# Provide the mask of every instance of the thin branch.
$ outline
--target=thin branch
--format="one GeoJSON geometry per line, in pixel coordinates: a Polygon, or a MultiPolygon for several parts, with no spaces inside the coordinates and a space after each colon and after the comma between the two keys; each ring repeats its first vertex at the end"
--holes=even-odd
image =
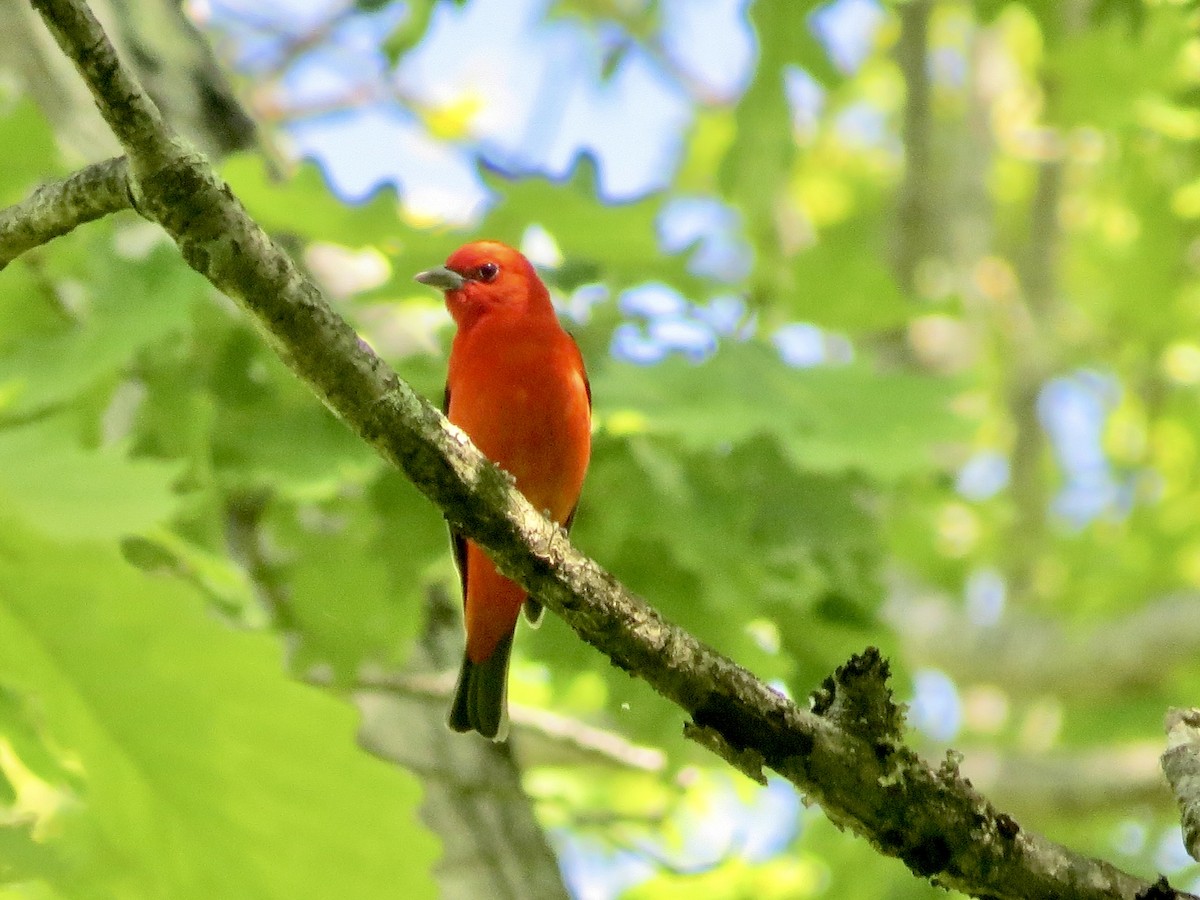
{"type": "MultiPolygon", "coordinates": [[[[632,743],[620,735],[547,710],[510,703],[509,710],[514,733],[522,736],[519,755],[523,761],[539,765],[570,765],[601,764],[659,774],[666,770],[666,756],[661,750],[632,743]]],[[[441,674],[382,674],[364,673],[357,677],[351,686],[354,691],[382,693],[402,698],[429,700],[443,710],[453,695],[454,673],[448,670],[441,674]]],[[[329,687],[329,680],[321,676],[310,676],[308,682],[329,687]]]]}
{"type": "Polygon", "coordinates": [[[856,659],[823,688],[821,707],[828,715],[807,711],[672,624],[578,551],[514,489],[511,478],[485,459],[464,436],[388,368],[329,307],[318,290],[252,220],[201,156],[168,132],[152,103],[119,62],[103,31],[80,0],[33,0],[67,55],[74,60],[130,158],[138,210],[166,228],[188,263],[251,313],[286,362],[348,426],[409,477],[459,531],[487,548],[500,568],[566,620],[582,638],[605,653],[619,668],[642,677],[730,750],[759,759],[820,803],[830,819],[863,835],[882,852],[901,858],[915,873],[944,886],[991,898],[1132,898],[1149,886],[1105,862],[1089,859],[1025,831],[977,794],[950,763],[934,771],[900,743],[895,710],[875,722],[857,721],[842,711],[873,708],[887,673],[876,652],[856,659]]]}
{"type": "Polygon", "coordinates": [[[1175,676],[1181,666],[1191,665],[1200,653],[1200,593],[1183,592],[1143,602],[1133,612],[1098,621],[1089,628],[1064,629],[1062,623],[1024,608],[1006,614],[1002,622],[991,625],[977,625],[962,611],[960,602],[899,579],[892,579],[888,618],[893,624],[915,615],[932,624],[927,629],[913,630],[903,637],[907,656],[948,672],[959,684],[994,684],[1015,697],[1037,697],[1049,690],[1094,702],[1107,702],[1118,694],[1160,689],[1175,676]],[[1145,661],[1154,659],[1155,665],[1149,668],[1145,661]]]}
{"type": "MultiPolygon", "coordinates": [[[[484,740],[462,740],[445,726],[446,700],[385,690],[354,689],[354,699],[363,716],[359,740],[365,751],[419,774],[423,785],[422,820],[441,838],[443,855],[433,869],[442,897],[486,897],[490,900],[516,900],[528,897],[568,900],[558,864],[523,786],[521,769],[515,760],[513,742],[498,744],[484,740]]],[[[455,602],[440,588],[431,588],[426,594],[424,627],[408,659],[409,675],[416,680],[421,674],[444,671],[461,658],[460,622],[455,602]]]]}
{"type": "Polygon", "coordinates": [[[85,2],[40,2],[32,0],[31,4],[42,17],[51,33],[84,79],[102,116],[126,151],[136,147],[137,152],[129,154],[135,168],[148,159],[161,162],[171,138],[160,112],[131,71],[121,63],[112,44],[85,2]]]}
{"type": "Polygon", "coordinates": [[[1012,355],[1008,400],[1015,433],[1010,457],[1011,491],[1016,513],[1007,538],[1007,573],[1013,595],[1023,599],[1033,588],[1034,570],[1039,560],[1038,548],[1045,546],[1049,486],[1045,464],[1046,434],[1038,414],[1038,401],[1045,382],[1053,370],[1052,349],[1048,334],[1054,313],[1057,269],[1056,253],[1059,234],[1058,213],[1062,182],[1062,161],[1056,157],[1042,161],[1038,166],[1037,184],[1030,211],[1030,234],[1026,257],[1020,271],[1025,301],[1024,315],[1008,350],[1012,355]]]}
{"type": "Polygon", "coordinates": [[[1147,740],[1093,750],[1034,752],[1014,750],[997,751],[995,746],[959,746],[963,755],[962,772],[979,788],[1026,816],[1037,815],[1056,820],[1101,816],[1121,816],[1138,807],[1165,812],[1170,795],[1159,768],[1160,744],[1147,740]]]}
{"type": "Polygon", "coordinates": [[[906,84],[902,134],[905,157],[904,180],[899,190],[898,221],[895,231],[895,267],[901,284],[910,296],[917,296],[916,274],[920,265],[936,249],[937,239],[935,200],[937,180],[933,172],[931,83],[928,66],[928,34],[932,0],[912,0],[899,6],[897,12],[902,27],[895,54],[906,84]]]}
{"type": "Polygon", "coordinates": [[[0,271],[23,253],[71,231],[80,225],[132,207],[129,185],[128,163],[124,156],[94,164],[63,180],[40,186],[25,202],[0,211],[0,271]]]}

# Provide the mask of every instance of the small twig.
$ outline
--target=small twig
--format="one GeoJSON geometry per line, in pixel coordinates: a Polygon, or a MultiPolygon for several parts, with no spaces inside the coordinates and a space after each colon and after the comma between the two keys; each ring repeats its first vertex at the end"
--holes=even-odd
{"type": "Polygon", "coordinates": [[[95,163],[63,180],[42,185],[24,202],[0,211],[0,271],[23,253],[68,233],[78,226],[116,212],[132,208],[133,202],[130,194],[128,162],[124,156],[95,163]]]}
{"type": "MultiPolygon", "coordinates": [[[[614,733],[550,711],[511,703],[510,718],[515,731],[529,737],[559,745],[561,753],[584,761],[590,758],[626,768],[655,773],[665,771],[667,756],[660,750],[635,744],[614,733]]],[[[412,674],[380,675],[362,674],[351,685],[355,691],[379,691],[403,697],[429,699],[442,706],[450,699],[454,685],[453,672],[444,676],[412,674]]]]}

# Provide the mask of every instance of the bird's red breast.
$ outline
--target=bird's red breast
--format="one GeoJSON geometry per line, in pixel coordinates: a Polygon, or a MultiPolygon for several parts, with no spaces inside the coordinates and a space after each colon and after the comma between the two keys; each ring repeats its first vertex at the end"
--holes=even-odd
{"type": "MultiPolygon", "coordinates": [[[[447,306],[457,326],[450,357],[445,410],[450,421],[462,429],[485,455],[514,476],[517,488],[555,522],[570,527],[590,456],[590,391],[580,349],[559,324],[547,290],[530,263],[517,250],[497,242],[483,241],[466,245],[450,256],[445,266],[417,275],[418,280],[444,290],[447,306]]],[[[466,653],[449,724],[458,731],[474,729],[493,737],[504,736],[504,684],[512,635],[526,594],[522,588],[498,572],[481,548],[454,535],[455,552],[463,584],[467,640],[466,653]]]]}
{"type": "MultiPolygon", "coordinates": [[[[590,453],[590,409],[586,377],[578,347],[552,316],[483,315],[457,333],[451,350],[448,419],[462,429],[483,453],[515,477],[517,487],[535,507],[559,524],[565,523],[578,501],[590,453]]],[[[466,602],[468,654],[477,661],[488,656],[501,636],[512,629],[525,594],[520,588],[497,573],[483,554],[472,546],[468,552],[468,594],[466,602]]]]}

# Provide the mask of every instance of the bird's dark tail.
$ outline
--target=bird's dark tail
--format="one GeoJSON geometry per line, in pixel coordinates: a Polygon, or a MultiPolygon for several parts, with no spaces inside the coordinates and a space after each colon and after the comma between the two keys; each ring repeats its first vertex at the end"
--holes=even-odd
{"type": "Polygon", "coordinates": [[[511,633],[502,639],[488,659],[476,664],[465,653],[448,721],[449,727],[456,732],[477,731],[482,735],[495,741],[505,741],[508,731],[508,715],[506,699],[508,671],[513,638],[511,633]]]}

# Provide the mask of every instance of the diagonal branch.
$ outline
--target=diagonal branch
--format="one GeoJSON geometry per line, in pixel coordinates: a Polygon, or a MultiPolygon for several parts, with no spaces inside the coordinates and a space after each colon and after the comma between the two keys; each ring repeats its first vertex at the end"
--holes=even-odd
{"type": "Polygon", "coordinates": [[[1183,838],[1189,854],[1194,858],[1200,858],[1200,709],[1171,709],[1166,716],[1167,746],[1161,757],[1161,766],[1179,806],[1183,825],[1183,838]]]}
{"type": "Polygon", "coordinates": [[[25,202],[0,211],[0,270],[23,253],[69,232],[80,225],[132,207],[128,163],[124,156],[94,164],[61,181],[41,186],[25,202]]]}
{"type": "Polygon", "coordinates": [[[901,718],[886,688],[887,667],[873,650],[851,662],[824,686],[816,709],[808,712],[671,623],[578,551],[514,489],[511,481],[364,344],[278,246],[253,221],[201,156],[168,131],[152,102],[125,69],[82,0],[32,0],[88,84],[102,113],[128,154],[135,207],[170,233],[188,263],[248,311],[286,362],[348,426],[409,477],[458,530],[487,548],[502,571],[531,591],[619,667],[642,678],[692,716],[689,734],[758,779],[763,765],[774,769],[822,805],[830,818],[866,837],[882,852],[902,858],[914,872],[941,885],[992,898],[1132,898],[1150,886],[1104,862],[1089,859],[1023,830],[976,793],[950,760],[935,772],[900,743],[901,718]]]}

